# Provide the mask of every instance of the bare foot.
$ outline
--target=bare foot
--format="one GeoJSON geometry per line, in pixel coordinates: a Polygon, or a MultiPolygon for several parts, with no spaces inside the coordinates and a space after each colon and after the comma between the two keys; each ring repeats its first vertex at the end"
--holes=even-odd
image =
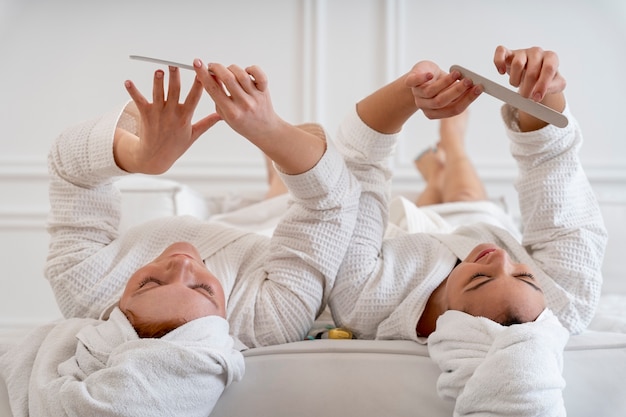
{"type": "Polygon", "coordinates": [[[415,167],[427,183],[437,179],[439,177],[445,166],[445,155],[444,150],[433,147],[427,149],[415,158],[414,163],[415,167]]]}

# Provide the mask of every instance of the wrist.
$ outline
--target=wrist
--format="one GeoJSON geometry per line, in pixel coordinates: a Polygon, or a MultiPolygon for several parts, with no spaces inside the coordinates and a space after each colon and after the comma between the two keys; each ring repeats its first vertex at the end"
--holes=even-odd
{"type": "MultiPolygon", "coordinates": [[[[526,132],[538,130],[548,125],[548,123],[520,110],[519,115],[519,127],[522,132],[526,132]]],[[[559,93],[546,95],[540,103],[554,110],[562,113],[565,108],[565,98],[563,93],[559,93]]]]}
{"type": "Polygon", "coordinates": [[[139,139],[137,136],[122,128],[116,128],[114,135],[113,148],[113,155],[116,165],[121,169],[127,172],[132,173],[136,172],[135,165],[134,149],[135,149],[139,139]]]}

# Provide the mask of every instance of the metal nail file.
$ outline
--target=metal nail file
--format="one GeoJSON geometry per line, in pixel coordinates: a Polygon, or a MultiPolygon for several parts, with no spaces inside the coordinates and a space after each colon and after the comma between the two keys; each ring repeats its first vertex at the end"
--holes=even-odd
{"type": "Polygon", "coordinates": [[[194,67],[192,65],[184,64],[172,61],[149,57],[137,55],[129,55],[130,59],[138,60],[171,66],[177,67],[194,71],[194,67]]]}
{"type": "Polygon", "coordinates": [[[544,105],[523,97],[517,93],[469,70],[459,65],[454,65],[450,67],[450,72],[457,70],[461,74],[462,78],[468,78],[472,80],[474,84],[479,84],[483,86],[484,92],[511,105],[512,106],[548,123],[552,124],[558,127],[563,128],[568,125],[568,119],[563,114],[552,109],[544,105]]]}

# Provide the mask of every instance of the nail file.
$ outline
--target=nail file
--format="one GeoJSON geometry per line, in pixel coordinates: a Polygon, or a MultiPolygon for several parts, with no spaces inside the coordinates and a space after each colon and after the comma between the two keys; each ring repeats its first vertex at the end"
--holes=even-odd
{"type": "Polygon", "coordinates": [[[454,65],[450,67],[450,72],[457,70],[461,74],[462,78],[468,78],[472,80],[474,84],[479,84],[483,86],[484,92],[509,104],[512,106],[548,123],[552,124],[558,127],[563,128],[567,126],[568,120],[564,115],[544,105],[523,97],[517,93],[475,73],[459,65],[454,65]]]}
{"type": "Polygon", "coordinates": [[[138,60],[171,66],[177,67],[194,71],[194,67],[192,65],[184,64],[172,61],[149,57],[137,55],[129,55],[130,59],[138,60]]]}

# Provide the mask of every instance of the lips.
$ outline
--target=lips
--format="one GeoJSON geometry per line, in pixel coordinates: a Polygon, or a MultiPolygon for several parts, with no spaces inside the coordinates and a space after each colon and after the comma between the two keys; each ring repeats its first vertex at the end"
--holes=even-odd
{"type": "Polygon", "coordinates": [[[476,262],[483,257],[488,254],[495,251],[497,249],[493,248],[489,248],[482,251],[475,260],[474,262],[476,262]]]}

